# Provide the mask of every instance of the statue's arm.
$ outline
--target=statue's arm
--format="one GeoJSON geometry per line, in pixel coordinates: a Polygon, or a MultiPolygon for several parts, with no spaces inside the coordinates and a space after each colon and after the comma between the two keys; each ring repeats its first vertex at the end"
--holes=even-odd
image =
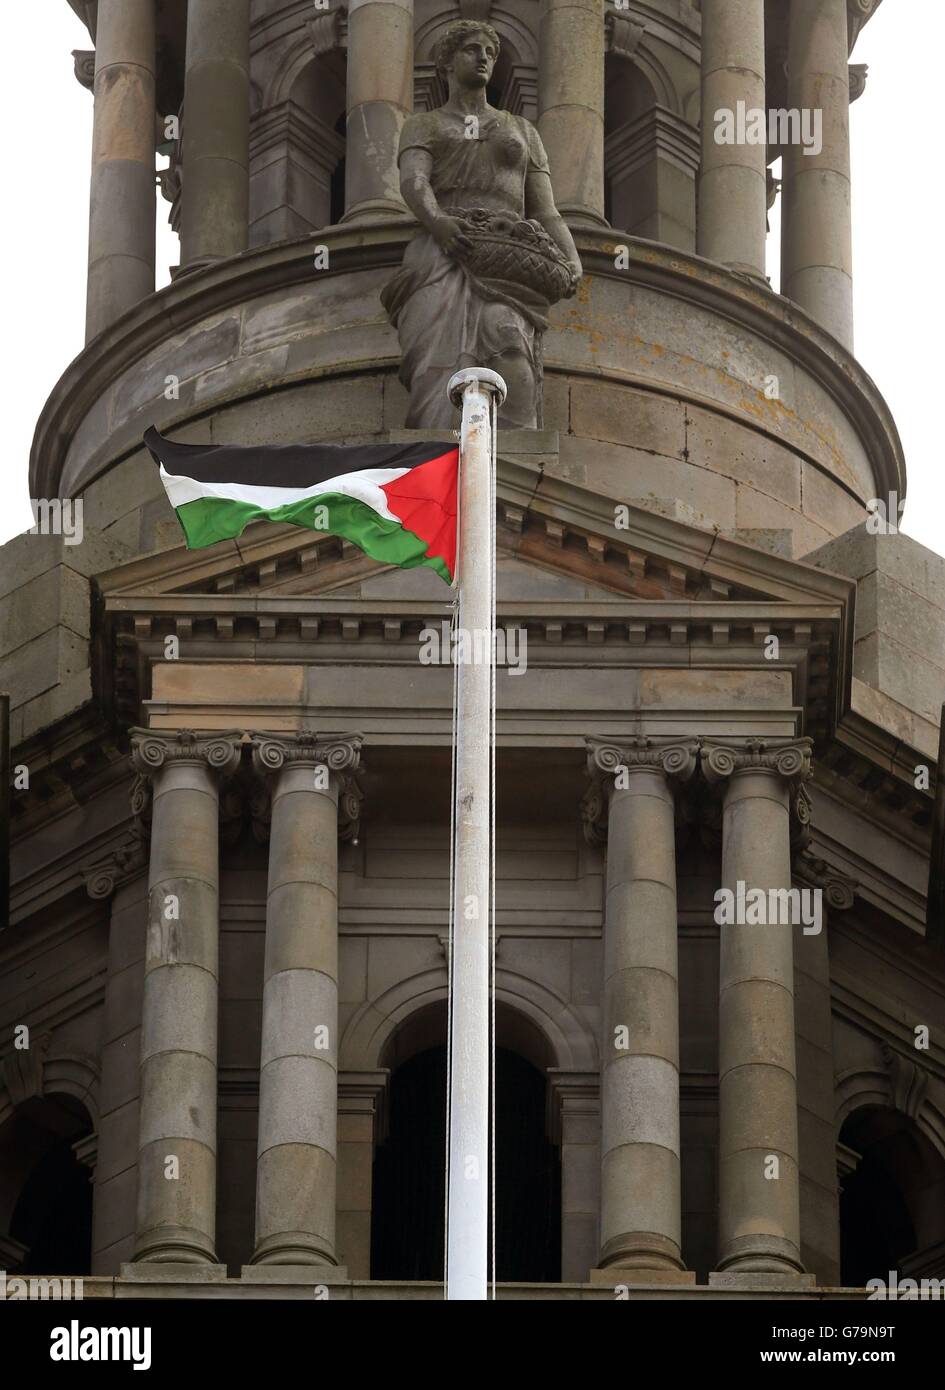
{"type": "Polygon", "coordinates": [[[528,171],[525,182],[525,217],[539,222],[548,233],[571,264],[574,275],[574,288],[583,274],[583,268],[572,235],[563,218],[556,208],[550,176],[546,171],[532,168],[528,171]]]}
{"type": "Polygon", "coordinates": [[[428,150],[416,146],[405,149],[400,158],[400,184],[401,194],[408,207],[420,223],[431,234],[441,247],[454,256],[471,248],[471,242],[462,230],[457,220],[444,214],[439,205],[430,181],[434,159],[428,150]]]}

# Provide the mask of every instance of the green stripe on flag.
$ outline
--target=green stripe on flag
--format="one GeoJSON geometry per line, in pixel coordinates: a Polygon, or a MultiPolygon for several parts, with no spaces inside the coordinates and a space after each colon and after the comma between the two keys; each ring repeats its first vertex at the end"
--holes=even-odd
{"type": "Polygon", "coordinates": [[[239,536],[248,524],[260,520],[289,523],[327,534],[335,534],[350,541],[378,562],[409,568],[424,565],[432,567],[449,585],[451,578],[442,557],[427,557],[428,543],[397,521],[386,519],[364,502],[340,493],[328,493],[308,497],[271,509],[229,499],[207,497],[188,502],[176,509],[188,548],[196,549],[239,536]],[[328,525],[316,525],[316,519],[323,520],[327,508],[328,525]]]}

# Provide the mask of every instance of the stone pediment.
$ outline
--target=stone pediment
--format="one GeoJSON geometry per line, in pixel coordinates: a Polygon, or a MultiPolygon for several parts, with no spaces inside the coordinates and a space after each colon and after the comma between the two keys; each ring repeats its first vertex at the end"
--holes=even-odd
{"type": "MultiPolygon", "coordinates": [[[[498,505],[499,599],[567,597],[574,600],[620,596],[657,602],[774,601],[845,605],[856,587],[850,581],[697,526],[619,501],[566,479],[556,472],[557,448],[544,452],[511,454],[498,460],[498,505]],[[544,587],[535,577],[543,572],[548,578],[544,587]]],[[[341,538],[262,522],[248,528],[239,539],[191,552],[182,545],[131,561],[98,576],[98,586],[110,608],[119,600],[198,595],[265,597],[315,596],[407,598],[450,601],[449,591],[428,571],[405,572],[380,566],[341,538]]],[[[529,432],[540,443],[554,432],[529,432]]]]}
{"type": "MultiPolygon", "coordinates": [[[[498,468],[498,625],[528,627],[530,661],[630,667],[772,668],[763,646],[771,634],[778,638],[778,662],[792,672],[795,705],[805,709],[808,731],[820,736],[833,727],[849,691],[854,583],[664,515],[621,504],[561,476],[554,445],[545,451],[500,453],[498,468]]],[[[179,638],[181,660],[266,663],[343,662],[351,660],[382,665],[410,659],[422,627],[448,619],[456,596],[430,571],[402,571],[379,565],[336,537],[263,523],[247,529],[239,540],[192,553],[182,546],[124,564],[96,577],[104,608],[102,665],[124,717],[137,723],[141,700],[149,697],[151,663],[163,659],[166,638],[179,638]]]]}

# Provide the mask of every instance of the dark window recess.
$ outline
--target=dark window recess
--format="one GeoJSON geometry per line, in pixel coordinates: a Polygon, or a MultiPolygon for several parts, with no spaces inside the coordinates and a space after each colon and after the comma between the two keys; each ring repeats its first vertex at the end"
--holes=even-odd
{"type": "Polygon", "coordinates": [[[93,1186],[89,1169],[78,1161],[68,1140],[58,1143],[43,1156],[27,1179],[16,1205],[10,1227],[11,1237],[27,1246],[29,1252],[19,1273],[52,1275],[66,1277],[86,1275],[91,1269],[92,1208],[93,1186]]]}
{"type": "MultiPolygon", "coordinates": [[[[446,1049],[442,1046],[421,1052],[398,1068],[391,1080],[389,1137],[377,1151],[374,1168],[372,1227],[372,1279],[442,1280],[444,1267],[445,1129],[446,1049]]],[[[558,1282],[560,1278],[560,1162],[558,1149],[545,1137],[545,1077],[515,1052],[497,1049],[497,1278],[504,1282],[558,1282]]]]}
{"type": "Polygon", "coordinates": [[[857,1165],[856,1170],[842,1178],[840,1192],[841,1282],[846,1287],[863,1287],[871,1277],[888,1280],[890,1270],[898,1270],[901,1259],[915,1248],[916,1238],[905,1201],[895,1182],[876,1157],[867,1152],[857,1165]]]}

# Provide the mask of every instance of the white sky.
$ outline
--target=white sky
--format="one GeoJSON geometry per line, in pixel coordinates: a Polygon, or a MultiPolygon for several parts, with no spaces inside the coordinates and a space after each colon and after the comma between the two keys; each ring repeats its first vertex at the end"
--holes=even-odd
{"type": "MultiPolygon", "coordinates": [[[[853,60],[870,64],[866,92],[852,108],[856,353],[887,399],[903,438],[909,483],[903,530],[930,548],[945,554],[945,490],[940,442],[938,367],[941,357],[943,295],[939,246],[942,233],[939,157],[941,56],[945,43],[945,4],[940,0],[886,0],[860,37],[853,60]]],[[[92,96],[73,78],[71,49],[92,47],[89,36],[65,0],[31,0],[6,18],[10,45],[5,106],[18,115],[4,147],[7,210],[0,229],[8,344],[14,345],[6,370],[5,431],[10,446],[0,471],[0,543],[32,526],[27,476],[30,445],[37,416],[60,374],[83,346],[92,96]]],[[[167,283],[167,266],[178,259],[177,244],[166,223],[168,204],[158,199],[158,285],[167,283]]],[[[777,216],[773,216],[769,250],[776,250],[777,216]]]]}

